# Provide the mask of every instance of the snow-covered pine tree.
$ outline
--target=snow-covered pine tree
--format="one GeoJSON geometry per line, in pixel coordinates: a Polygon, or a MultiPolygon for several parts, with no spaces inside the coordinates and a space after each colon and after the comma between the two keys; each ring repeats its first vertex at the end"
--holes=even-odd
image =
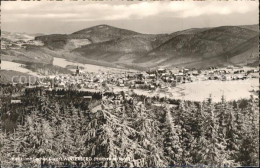
{"type": "Polygon", "coordinates": [[[164,117],[165,116],[164,130],[165,134],[163,135],[164,137],[164,146],[165,156],[169,165],[173,166],[176,165],[180,165],[182,160],[181,155],[183,151],[182,150],[181,142],[180,141],[181,127],[176,125],[173,120],[172,115],[170,109],[166,110],[164,117]]]}
{"type": "Polygon", "coordinates": [[[237,161],[239,161],[242,165],[259,166],[259,116],[259,102],[252,97],[251,98],[245,110],[245,115],[246,115],[242,125],[242,134],[243,132],[242,140],[241,144],[239,148],[239,152],[237,161]]]}
{"type": "Polygon", "coordinates": [[[201,151],[201,159],[199,163],[203,163],[207,165],[213,165],[215,166],[220,165],[225,162],[226,157],[227,159],[225,148],[226,150],[226,144],[225,139],[221,137],[218,135],[218,131],[219,123],[218,123],[216,115],[215,116],[216,110],[213,102],[211,101],[207,101],[209,102],[202,104],[204,105],[203,109],[206,110],[203,112],[205,116],[204,118],[203,129],[203,133],[198,142],[200,143],[204,143],[204,146],[201,151]]]}
{"type": "MultiPolygon", "coordinates": [[[[55,142],[54,139],[55,134],[53,128],[51,128],[49,122],[43,118],[41,117],[36,123],[35,133],[34,135],[36,138],[30,143],[33,144],[34,144],[34,150],[30,157],[41,158],[53,158],[58,156],[54,147],[55,142]]],[[[54,162],[46,161],[42,163],[45,164],[55,164],[54,162]]]]}
{"type": "Polygon", "coordinates": [[[85,141],[82,132],[83,118],[80,117],[80,110],[75,108],[73,105],[70,110],[71,115],[72,114],[70,118],[71,132],[73,143],[70,145],[73,147],[74,155],[72,156],[82,156],[83,154],[84,149],[84,145],[85,141]]]}

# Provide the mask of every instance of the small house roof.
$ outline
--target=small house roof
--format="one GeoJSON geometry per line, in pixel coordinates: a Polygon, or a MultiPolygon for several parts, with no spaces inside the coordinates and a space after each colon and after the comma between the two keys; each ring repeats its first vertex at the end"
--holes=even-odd
{"type": "Polygon", "coordinates": [[[83,96],[84,99],[92,99],[92,96],[83,96]]]}
{"type": "Polygon", "coordinates": [[[21,100],[11,100],[11,103],[21,103],[21,100]]]}

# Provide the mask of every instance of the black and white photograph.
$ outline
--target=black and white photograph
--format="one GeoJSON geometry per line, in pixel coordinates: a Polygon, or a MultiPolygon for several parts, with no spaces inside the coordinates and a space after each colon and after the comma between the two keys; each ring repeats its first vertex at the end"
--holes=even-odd
{"type": "Polygon", "coordinates": [[[1,1],[1,44],[0,79],[0,168],[22,168],[26,167],[53,168],[114,167],[224,167],[259,167],[259,0],[184,0],[180,1],[118,0],[30,0],[26,1],[18,0],[15,1],[1,1]]]}

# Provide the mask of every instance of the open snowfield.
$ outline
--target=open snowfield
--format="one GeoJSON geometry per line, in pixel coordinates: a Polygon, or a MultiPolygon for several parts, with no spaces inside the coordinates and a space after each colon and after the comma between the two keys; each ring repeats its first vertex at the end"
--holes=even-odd
{"type": "MultiPolygon", "coordinates": [[[[65,68],[69,65],[80,66],[78,67],[83,67],[85,68],[81,71],[91,72],[95,72],[96,73],[102,71],[122,71],[122,69],[112,68],[110,68],[102,66],[95,65],[89,64],[85,64],[73,62],[67,60],[62,58],[53,57],[53,65],[59,66],[65,68]]],[[[73,70],[72,68],[71,70],[73,70]]]]}
{"type": "MultiPolygon", "coordinates": [[[[225,95],[224,96],[227,101],[238,100],[244,98],[250,98],[250,95],[252,95],[251,91],[254,90],[256,91],[259,87],[258,79],[256,78],[254,79],[250,79],[238,81],[200,81],[191,83],[181,84],[176,87],[171,88],[167,91],[166,92],[159,89],[155,91],[151,92],[139,89],[134,89],[134,92],[139,95],[144,95],[150,97],[157,96],[162,97],[166,97],[174,99],[178,99],[196,101],[203,101],[210,97],[211,94],[212,100],[214,102],[220,102],[221,100],[222,95],[225,95]]],[[[114,91],[127,91],[128,89],[124,87],[114,87],[114,91]]]]}
{"type": "Polygon", "coordinates": [[[3,61],[2,59],[1,65],[1,69],[6,70],[11,70],[20,72],[28,74],[34,76],[40,77],[41,76],[36,73],[23,67],[22,68],[23,64],[13,62],[7,61],[3,61]]]}
{"type": "Polygon", "coordinates": [[[212,98],[214,102],[218,102],[222,100],[221,99],[222,95],[224,95],[225,99],[229,101],[232,100],[237,100],[243,98],[250,98],[250,94],[251,96],[253,94],[249,91],[255,90],[256,91],[259,87],[259,83],[258,79],[246,79],[248,80],[232,81],[203,81],[183,84],[178,86],[178,88],[173,88],[171,92],[177,91],[178,92],[176,89],[181,89],[180,93],[183,93],[180,96],[181,99],[188,100],[202,101],[206,99],[211,95],[212,98]]]}

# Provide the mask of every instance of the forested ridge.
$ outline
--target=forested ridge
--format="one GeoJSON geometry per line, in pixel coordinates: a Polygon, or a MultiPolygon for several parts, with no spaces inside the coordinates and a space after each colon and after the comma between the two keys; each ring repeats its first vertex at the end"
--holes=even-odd
{"type": "Polygon", "coordinates": [[[153,99],[145,104],[137,102],[145,100],[143,96],[133,98],[139,101],[131,101],[124,98],[119,102],[115,101],[113,93],[107,94],[105,99],[98,93],[92,93],[92,100],[85,100],[80,97],[85,94],[74,91],[51,91],[43,94],[35,90],[22,90],[7,87],[2,93],[5,97],[1,97],[1,130],[0,134],[1,162],[2,166],[11,165],[68,165],[91,166],[125,166],[129,167],[189,165],[225,166],[258,166],[259,162],[258,144],[259,136],[259,106],[258,100],[251,99],[228,102],[223,98],[220,103],[213,103],[210,98],[205,102],[175,101],[176,106],[172,107],[164,100],[159,107],[152,105],[158,100],[153,99]],[[25,162],[9,160],[13,157],[30,158],[65,158],[60,160],[25,162]],[[70,157],[88,157],[94,159],[83,162],[66,161],[70,157]],[[22,104],[10,104],[8,99],[12,99],[10,92],[22,100],[22,104]],[[110,160],[97,161],[93,158],[110,158],[110,160]]]}

